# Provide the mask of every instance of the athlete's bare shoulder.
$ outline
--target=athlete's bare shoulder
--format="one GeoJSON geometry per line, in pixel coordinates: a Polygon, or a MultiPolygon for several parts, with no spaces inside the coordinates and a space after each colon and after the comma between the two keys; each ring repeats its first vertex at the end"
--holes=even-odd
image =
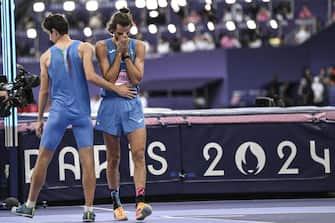
{"type": "Polygon", "coordinates": [[[81,42],[78,48],[79,54],[82,59],[83,57],[83,55],[87,53],[92,53],[94,50],[94,48],[92,44],[88,42],[81,42]]]}
{"type": "Polygon", "coordinates": [[[50,58],[51,54],[50,49],[46,50],[40,57],[40,63],[45,65],[48,66],[50,62],[50,58]]]}
{"type": "Polygon", "coordinates": [[[145,46],[145,44],[143,40],[137,39],[136,40],[136,45],[143,46],[145,46]]]}
{"type": "Polygon", "coordinates": [[[91,43],[87,42],[81,42],[79,46],[79,50],[85,51],[86,50],[90,50],[94,49],[93,45],[91,43]]]}
{"type": "Polygon", "coordinates": [[[99,40],[98,42],[97,40],[96,47],[106,47],[105,40],[99,40]]]}
{"type": "Polygon", "coordinates": [[[140,40],[136,40],[136,53],[139,54],[145,55],[146,49],[146,45],[144,41],[140,40]]]}

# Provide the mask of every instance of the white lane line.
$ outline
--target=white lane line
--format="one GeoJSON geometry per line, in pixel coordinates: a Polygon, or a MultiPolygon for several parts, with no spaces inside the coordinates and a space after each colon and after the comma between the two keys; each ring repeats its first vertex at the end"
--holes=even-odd
{"type": "MultiPolygon", "coordinates": [[[[212,218],[218,216],[206,216],[199,218],[194,217],[190,216],[191,217],[186,217],[168,216],[160,216],[163,218],[174,219],[193,220],[193,221],[195,220],[202,221],[202,222],[207,219],[207,220],[214,221],[219,221],[223,223],[227,222],[228,223],[273,223],[275,222],[261,221],[257,221],[243,220],[229,219],[229,217],[242,217],[245,215],[227,215],[227,219],[221,219],[223,218],[218,219],[212,218]],[[208,217],[210,218],[205,218],[208,217]]],[[[226,216],[219,216],[222,217],[226,218],[226,216]]]]}

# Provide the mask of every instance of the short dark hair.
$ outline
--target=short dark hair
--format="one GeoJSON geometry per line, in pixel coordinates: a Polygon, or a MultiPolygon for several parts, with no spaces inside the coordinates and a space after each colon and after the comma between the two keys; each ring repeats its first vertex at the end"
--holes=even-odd
{"type": "Polygon", "coordinates": [[[61,35],[68,34],[69,26],[69,24],[67,20],[64,15],[60,14],[56,13],[58,14],[50,14],[43,20],[42,24],[42,28],[46,31],[47,31],[51,32],[53,28],[54,29],[57,30],[61,35]]]}
{"type": "Polygon", "coordinates": [[[118,11],[114,13],[111,17],[111,18],[107,24],[107,28],[108,32],[113,33],[116,29],[117,24],[118,24],[124,27],[131,25],[133,22],[132,15],[129,9],[127,8],[123,8],[118,11]]]}

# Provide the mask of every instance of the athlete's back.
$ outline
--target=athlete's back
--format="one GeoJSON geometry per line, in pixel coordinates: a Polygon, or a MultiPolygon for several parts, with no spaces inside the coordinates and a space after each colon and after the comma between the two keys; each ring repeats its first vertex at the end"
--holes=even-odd
{"type": "Polygon", "coordinates": [[[50,63],[48,67],[48,73],[50,81],[51,92],[50,93],[52,103],[51,110],[57,111],[61,110],[68,113],[72,116],[83,115],[90,115],[89,96],[87,81],[86,79],[82,61],[78,52],[78,48],[81,43],[81,41],[73,40],[70,45],[63,50],[55,45],[50,48],[50,63]]]}

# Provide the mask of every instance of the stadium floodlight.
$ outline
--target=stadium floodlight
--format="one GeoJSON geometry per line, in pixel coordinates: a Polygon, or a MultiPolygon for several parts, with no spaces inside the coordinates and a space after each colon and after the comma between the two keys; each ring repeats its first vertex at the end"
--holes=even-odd
{"type": "Polygon", "coordinates": [[[138,33],[138,29],[136,25],[133,25],[130,30],[130,34],[133,35],[137,35],[138,33]]]}
{"type": "Polygon", "coordinates": [[[253,1],[251,0],[245,0],[245,2],[250,3],[253,1]]]}
{"type": "Polygon", "coordinates": [[[136,0],[135,2],[135,6],[138,8],[145,8],[146,4],[146,1],[144,0],[136,0]]]}
{"type": "Polygon", "coordinates": [[[208,30],[213,31],[215,30],[215,26],[213,22],[211,21],[210,20],[207,24],[207,26],[208,30]]]}
{"type": "Polygon", "coordinates": [[[120,10],[122,8],[127,8],[128,7],[127,2],[126,0],[118,0],[115,2],[115,6],[117,10],[120,10]]]}
{"type": "Polygon", "coordinates": [[[157,0],[147,0],[146,2],[146,6],[148,10],[154,10],[158,9],[158,4],[157,0]]]}
{"type": "Polygon", "coordinates": [[[173,24],[169,24],[168,26],[168,30],[171,34],[176,33],[177,30],[175,25],[173,24]]]}
{"type": "Polygon", "coordinates": [[[164,8],[168,6],[168,4],[167,0],[158,0],[158,3],[159,7],[164,8]]]}
{"type": "Polygon", "coordinates": [[[237,0],[225,0],[226,4],[234,4],[236,1],[237,0]]]}
{"type": "Polygon", "coordinates": [[[93,33],[91,28],[89,27],[85,27],[83,30],[84,35],[87,37],[91,37],[93,33]]]}
{"type": "Polygon", "coordinates": [[[184,7],[187,5],[187,1],[185,0],[177,0],[179,6],[184,7]]]}
{"type": "Polygon", "coordinates": [[[187,27],[189,32],[195,32],[196,28],[194,23],[188,23],[187,27]]]}
{"type": "Polygon", "coordinates": [[[236,26],[234,22],[232,21],[227,21],[225,24],[226,27],[228,31],[234,31],[236,28],[236,26]]]}
{"type": "Polygon", "coordinates": [[[175,13],[179,12],[180,8],[179,3],[178,5],[178,0],[171,0],[170,4],[172,9],[175,13]]]}
{"type": "Polygon", "coordinates": [[[212,8],[211,4],[206,4],[204,7],[206,11],[210,11],[212,8]]]}
{"type": "Polygon", "coordinates": [[[149,13],[149,17],[153,18],[157,18],[159,16],[159,12],[155,10],[154,11],[150,11],[149,13]]]}
{"type": "Polygon", "coordinates": [[[35,2],[33,5],[33,11],[36,12],[43,12],[45,10],[45,6],[44,2],[35,2]]]}
{"type": "Polygon", "coordinates": [[[264,2],[270,2],[270,0],[261,0],[264,2]]]}
{"type": "Polygon", "coordinates": [[[63,4],[63,9],[66,11],[73,11],[75,8],[75,2],[73,1],[65,1],[63,4]]]}
{"type": "Polygon", "coordinates": [[[154,24],[150,24],[148,27],[149,33],[154,34],[156,34],[158,31],[158,29],[156,25],[154,24]]]}
{"type": "Polygon", "coordinates": [[[276,20],[272,19],[270,21],[270,25],[272,29],[278,29],[278,24],[276,20]]]}
{"type": "Polygon", "coordinates": [[[98,2],[97,0],[90,0],[86,2],[86,10],[89,11],[96,11],[98,8],[99,7],[98,2]]]}
{"type": "Polygon", "coordinates": [[[248,29],[256,29],[257,26],[254,20],[247,20],[246,24],[247,24],[248,29]]]}
{"type": "Polygon", "coordinates": [[[35,39],[37,36],[37,32],[35,28],[29,28],[28,30],[27,28],[26,34],[29,39],[35,39]]]}

